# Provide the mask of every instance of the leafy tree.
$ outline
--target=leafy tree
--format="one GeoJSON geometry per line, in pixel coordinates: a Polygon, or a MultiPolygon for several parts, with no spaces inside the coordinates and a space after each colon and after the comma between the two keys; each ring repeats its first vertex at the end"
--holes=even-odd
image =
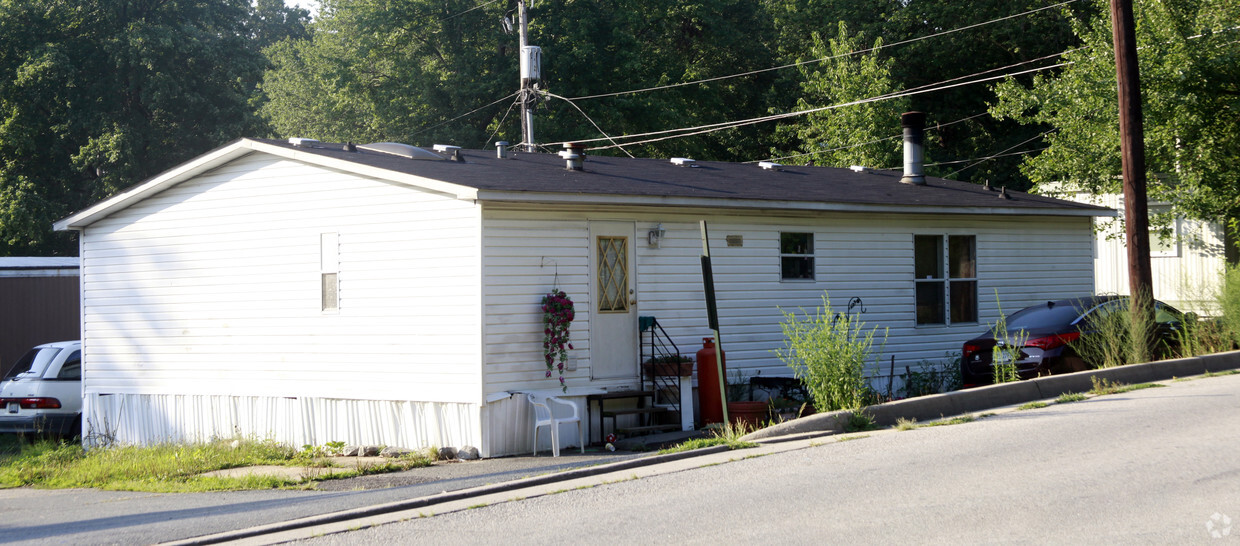
{"type": "MultiPolygon", "coordinates": [[[[884,25],[889,43],[918,38],[971,25],[988,23],[981,26],[932,38],[918,40],[893,48],[893,77],[908,90],[1056,54],[1078,45],[1078,40],[1071,30],[1072,20],[1094,17],[1097,12],[1085,2],[1009,19],[1003,18],[1053,3],[1045,0],[981,0],[966,2],[947,0],[911,0],[884,25]]],[[[973,84],[910,97],[910,108],[926,112],[937,123],[928,128],[935,141],[926,147],[927,163],[944,165],[927,167],[927,174],[1026,190],[1031,185],[1018,169],[1019,156],[976,161],[1005,151],[1018,152],[1037,149],[1036,136],[1047,128],[1036,124],[1028,126],[984,115],[995,98],[993,90],[986,84],[973,84]]],[[[1044,63],[1018,65],[1009,70],[1030,68],[1044,63]]],[[[1003,72],[986,72],[987,76],[1003,72]]]]}
{"type": "Polygon", "coordinates": [[[59,253],[76,254],[71,236],[51,233],[52,221],[258,127],[247,103],[253,86],[265,64],[260,54],[248,44],[244,27],[251,12],[248,0],[193,1],[187,0],[0,0],[0,109],[0,255],[59,253]]]}
{"type": "MultiPolygon", "coordinates": [[[[385,139],[424,143],[430,140],[484,148],[491,133],[498,139],[519,142],[518,115],[503,98],[517,91],[517,36],[503,33],[498,22],[503,15],[514,17],[514,4],[478,4],[471,1],[430,2],[426,0],[331,0],[324,2],[310,42],[286,42],[270,50],[276,68],[268,73],[262,87],[270,101],[261,111],[280,135],[363,141],[385,139]],[[500,102],[459,120],[455,118],[496,101],[500,102]]],[[[543,47],[544,87],[556,96],[570,98],[670,84],[770,66],[773,61],[762,32],[772,33],[759,4],[742,0],[657,1],[613,0],[596,2],[540,3],[530,10],[530,44],[543,47]]],[[[724,121],[763,113],[769,78],[760,76],[742,81],[722,81],[635,94],[580,100],[573,104],[549,95],[538,111],[535,132],[538,142],[601,138],[591,120],[611,136],[724,121]]],[[[640,155],[695,155],[704,159],[731,158],[754,145],[756,130],[738,130],[721,137],[670,141],[630,149],[640,155]]]]}
{"type": "Polygon", "coordinates": [[[247,27],[251,40],[250,44],[251,48],[261,50],[285,39],[299,40],[306,39],[310,36],[307,26],[310,20],[310,13],[304,9],[285,6],[283,0],[255,0],[247,27]]]}
{"type": "Polygon", "coordinates": [[[438,2],[422,0],[323,0],[309,40],[291,40],[280,43],[267,50],[275,69],[268,71],[261,86],[267,101],[259,111],[278,135],[309,137],[335,141],[360,141],[395,140],[418,143],[430,137],[477,147],[485,143],[487,117],[477,116],[443,126],[441,130],[425,135],[424,130],[514,92],[517,78],[515,38],[511,46],[501,41],[497,15],[491,7],[467,12],[476,2],[461,0],[438,2]]]}
{"type": "MultiPolygon", "coordinates": [[[[783,126],[779,133],[798,153],[787,161],[839,167],[860,165],[879,168],[901,164],[902,140],[891,137],[893,132],[899,134],[900,114],[908,109],[908,99],[891,99],[817,111],[798,118],[796,123],[783,126]]],[[[862,34],[850,35],[846,22],[841,21],[838,26],[838,35],[825,43],[818,33],[811,34],[812,43],[807,52],[810,59],[829,59],[820,63],[802,64],[799,68],[804,80],[801,84],[802,94],[797,103],[796,110],[808,110],[843,104],[888,94],[899,89],[890,76],[893,60],[880,57],[881,38],[874,41],[872,48],[867,48],[862,34]],[[850,55],[865,49],[875,49],[869,53],[850,55]]],[[[788,151],[774,151],[776,155],[787,155],[788,151]]]]}
{"type": "MultiPolygon", "coordinates": [[[[1234,218],[1240,210],[1240,181],[1234,173],[1240,172],[1240,37],[1235,26],[1240,19],[1240,5],[1229,0],[1170,0],[1135,2],[1138,57],[1142,91],[1149,200],[1170,202],[1177,213],[1200,219],[1234,218]]],[[[995,87],[999,100],[992,113],[1026,124],[1047,124],[1056,130],[1046,137],[1049,149],[1025,160],[1022,169],[1034,182],[1062,181],[1092,193],[1119,192],[1121,168],[1114,56],[1109,18],[1098,18],[1074,26],[1085,47],[1063,56],[1071,64],[1058,74],[1035,78],[1030,87],[1010,80],[995,87]]],[[[1100,10],[1107,4],[1102,0],[1096,0],[1100,10]]]]}

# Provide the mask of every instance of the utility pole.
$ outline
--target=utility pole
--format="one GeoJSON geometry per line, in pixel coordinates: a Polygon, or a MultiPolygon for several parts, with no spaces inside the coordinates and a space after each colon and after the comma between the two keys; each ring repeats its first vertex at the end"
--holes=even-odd
{"type": "Polygon", "coordinates": [[[521,104],[521,117],[522,139],[526,152],[534,152],[533,108],[537,99],[534,84],[540,76],[540,62],[534,62],[541,57],[528,48],[528,18],[525,0],[518,0],[520,75],[520,88],[518,98],[521,104]]]}
{"type": "Polygon", "coordinates": [[[1137,362],[1149,361],[1150,353],[1149,337],[1141,331],[1153,325],[1153,303],[1146,187],[1146,172],[1142,113],[1135,33],[1135,22],[1131,0],[1111,0],[1110,4],[1112,20],[1114,48],[1117,70],[1119,121],[1122,161],[1123,190],[1125,202],[1125,219],[1133,333],[1137,362]]]}

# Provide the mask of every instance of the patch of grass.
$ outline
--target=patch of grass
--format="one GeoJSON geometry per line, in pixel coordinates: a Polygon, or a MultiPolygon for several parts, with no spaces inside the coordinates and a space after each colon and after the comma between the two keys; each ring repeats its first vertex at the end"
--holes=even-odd
{"type": "Polygon", "coordinates": [[[861,432],[865,431],[876,430],[878,427],[874,420],[873,416],[863,411],[857,411],[850,414],[845,425],[845,432],[861,432]]]}
{"type": "Polygon", "coordinates": [[[48,441],[27,442],[19,440],[0,446],[0,488],[31,486],[41,488],[90,488],[158,492],[192,492],[282,488],[309,488],[308,480],[337,478],[402,470],[432,463],[422,458],[397,459],[383,464],[362,466],[357,468],[333,468],[327,459],[308,459],[304,453],[273,441],[223,440],[199,444],[168,444],[148,447],[122,446],[84,450],[80,444],[48,441]],[[269,476],[205,477],[200,475],[206,472],[254,465],[309,466],[323,469],[296,479],[269,476]]]}
{"type": "Polygon", "coordinates": [[[1065,393],[1056,398],[1055,403],[1060,404],[1085,400],[1089,397],[1085,394],[1081,393],[1065,393]]]}
{"type": "Polygon", "coordinates": [[[902,418],[898,418],[895,426],[896,430],[903,431],[912,430],[918,427],[915,418],[902,418]]]}
{"type": "Polygon", "coordinates": [[[918,428],[954,425],[968,423],[975,421],[977,418],[972,415],[968,415],[964,416],[959,416],[948,419],[943,419],[922,424],[918,426],[918,428]]]}
{"type": "Polygon", "coordinates": [[[691,439],[671,447],[660,450],[658,454],[670,454],[723,445],[733,450],[738,449],[756,447],[756,443],[739,440],[740,438],[752,432],[751,428],[743,423],[735,424],[729,424],[713,429],[713,436],[705,438],[699,438],[691,439]]]}
{"type": "Polygon", "coordinates": [[[1104,395],[1115,394],[1150,388],[1164,387],[1163,385],[1155,383],[1126,384],[1108,381],[1104,378],[1091,377],[1091,381],[1093,386],[1089,392],[1096,395],[1104,395]]]}
{"type": "Polygon", "coordinates": [[[1048,406],[1048,403],[1039,401],[1031,402],[1022,405],[1017,408],[1019,410],[1026,410],[1043,408],[1048,406]]]}
{"type": "Polygon", "coordinates": [[[1240,374],[1240,370],[1233,369],[1217,372],[1211,372],[1207,371],[1202,377],[1213,377],[1220,376],[1233,375],[1240,374]]]}
{"type": "Polygon", "coordinates": [[[870,435],[866,434],[856,434],[850,435],[840,436],[836,442],[844,442],[849,441],[858,440],[870,437],[870,435]]]}

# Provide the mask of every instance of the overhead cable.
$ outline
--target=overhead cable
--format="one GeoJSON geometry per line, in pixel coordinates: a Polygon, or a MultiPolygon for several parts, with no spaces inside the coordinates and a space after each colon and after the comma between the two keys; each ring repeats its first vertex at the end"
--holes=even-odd
{"type": "Polygon", "coordinates": [[[734,74],[659,86],[625,91],[575,97],[571,100],[584,100],[640,93],[705,83],[747,76],[822,62],[838,58],[864,54],[883,49],[903,45],[988,25],[1081,1],[1082,0],[1068,0],[1063,2],[979,23],[918,37],[858,50],[843,54],[830,56],[763,69],[734,74]]]}

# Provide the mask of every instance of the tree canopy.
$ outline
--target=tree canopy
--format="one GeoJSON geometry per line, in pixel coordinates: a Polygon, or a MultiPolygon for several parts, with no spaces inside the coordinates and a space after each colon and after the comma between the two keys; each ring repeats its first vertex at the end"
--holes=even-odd
{"type": "MultiPolygon", "coordinates": [[[[1138,58],[1142,96],[1149,200],[1171,203],[1177,213],[1196,218],[1214,220],[1236,217],[1240,206],[1240,94],[1240,5],[1231,0],[1203,0],[1172,2],[1136,2],[1134,8],[1137,24],[1138,58]]],[[[998,101],[992,110],[994,116],[1049,127],[1046,150],[1023,161],[1022,172],[1035,182],[1063,182],[1092,193],[1119,193],[1121,172],[1115,66],[1110,20],[1099,18],[1073,26],[1082,46],[1062,56],[1067,65],[1057,74],[1036,77],[1029,87],[1013,80],[997,86],[998,101]]]]}
{"type": "Polygon", "coordinates": [[[249,102],[267,64],[256,44],[268,31],[254,27],[249,0],[192,1],[187,0],[0,0],[0,99],[0,254],[77,253],[69,235],[51,233],[51,222],[222,143],[263,129],[249,102]]]}
{"type": "Polygon", "coordinates": [[[825,42],[817,32],[812,33],[808,59],[828,59],[822,63],[800,64],[802,93],[797,102],[797,111],[812,111],[797,123],[780,127],[777,135],[797,144],[796,153],[790,151],[776,152],[792,163],[844,167],[855,165],[875,167],[902,164],[902,139],[891,134],[900,124],[900,114],[908,110],[908,98],[887,99],[837,108],[830,107],[887,95],[899,90],[891,76],[893,59],[880,57],[881,38],[874,41],[871,47],[864,46],[863,35],[850,35],[847,24],[840,21],[837,36],[825,42]],[[854,57],[848,54],[870,48],[871,52],[854,57]]]}
{"type": "MultiPolygon", "coordinates": [[[[965,3],[948,0],[546,0],[530,7],[530,44],[543,47],[543,96],[536,113],[535,140],[544,143],[586,139],[597,153],[744,161],[790,156],[788,162],[899,169],[899,112],[918,109],[928,115],[927,174],[1023,189],[1038,181],[1073,181],[1094,192],[1112,189],[1119,168],[1114,79],[1106,0],[981,0],[965,3]],[[999,84],[980,80],[1030,70],[999,84]],[[901,96],[877,102],[863,100],[889,93],[901,96]]],[[[274,0],[0,0],[0,250],[0,254],[74,253],[71,236],[50,232],[53,220],[240,136],[309,137],[332,141],[438,143],[488,149],[494,140],[519,141],[517,37],[501,24],[515,18],[516,0],[322,0],[317,17],[274,0]]],[[[1225,0],[1137,0],[1153,198],[1173,201],[1188,215],[1211,217],[1236,213],[1237,115],[1240,78],[1236,3],[1225,0]]]]}

